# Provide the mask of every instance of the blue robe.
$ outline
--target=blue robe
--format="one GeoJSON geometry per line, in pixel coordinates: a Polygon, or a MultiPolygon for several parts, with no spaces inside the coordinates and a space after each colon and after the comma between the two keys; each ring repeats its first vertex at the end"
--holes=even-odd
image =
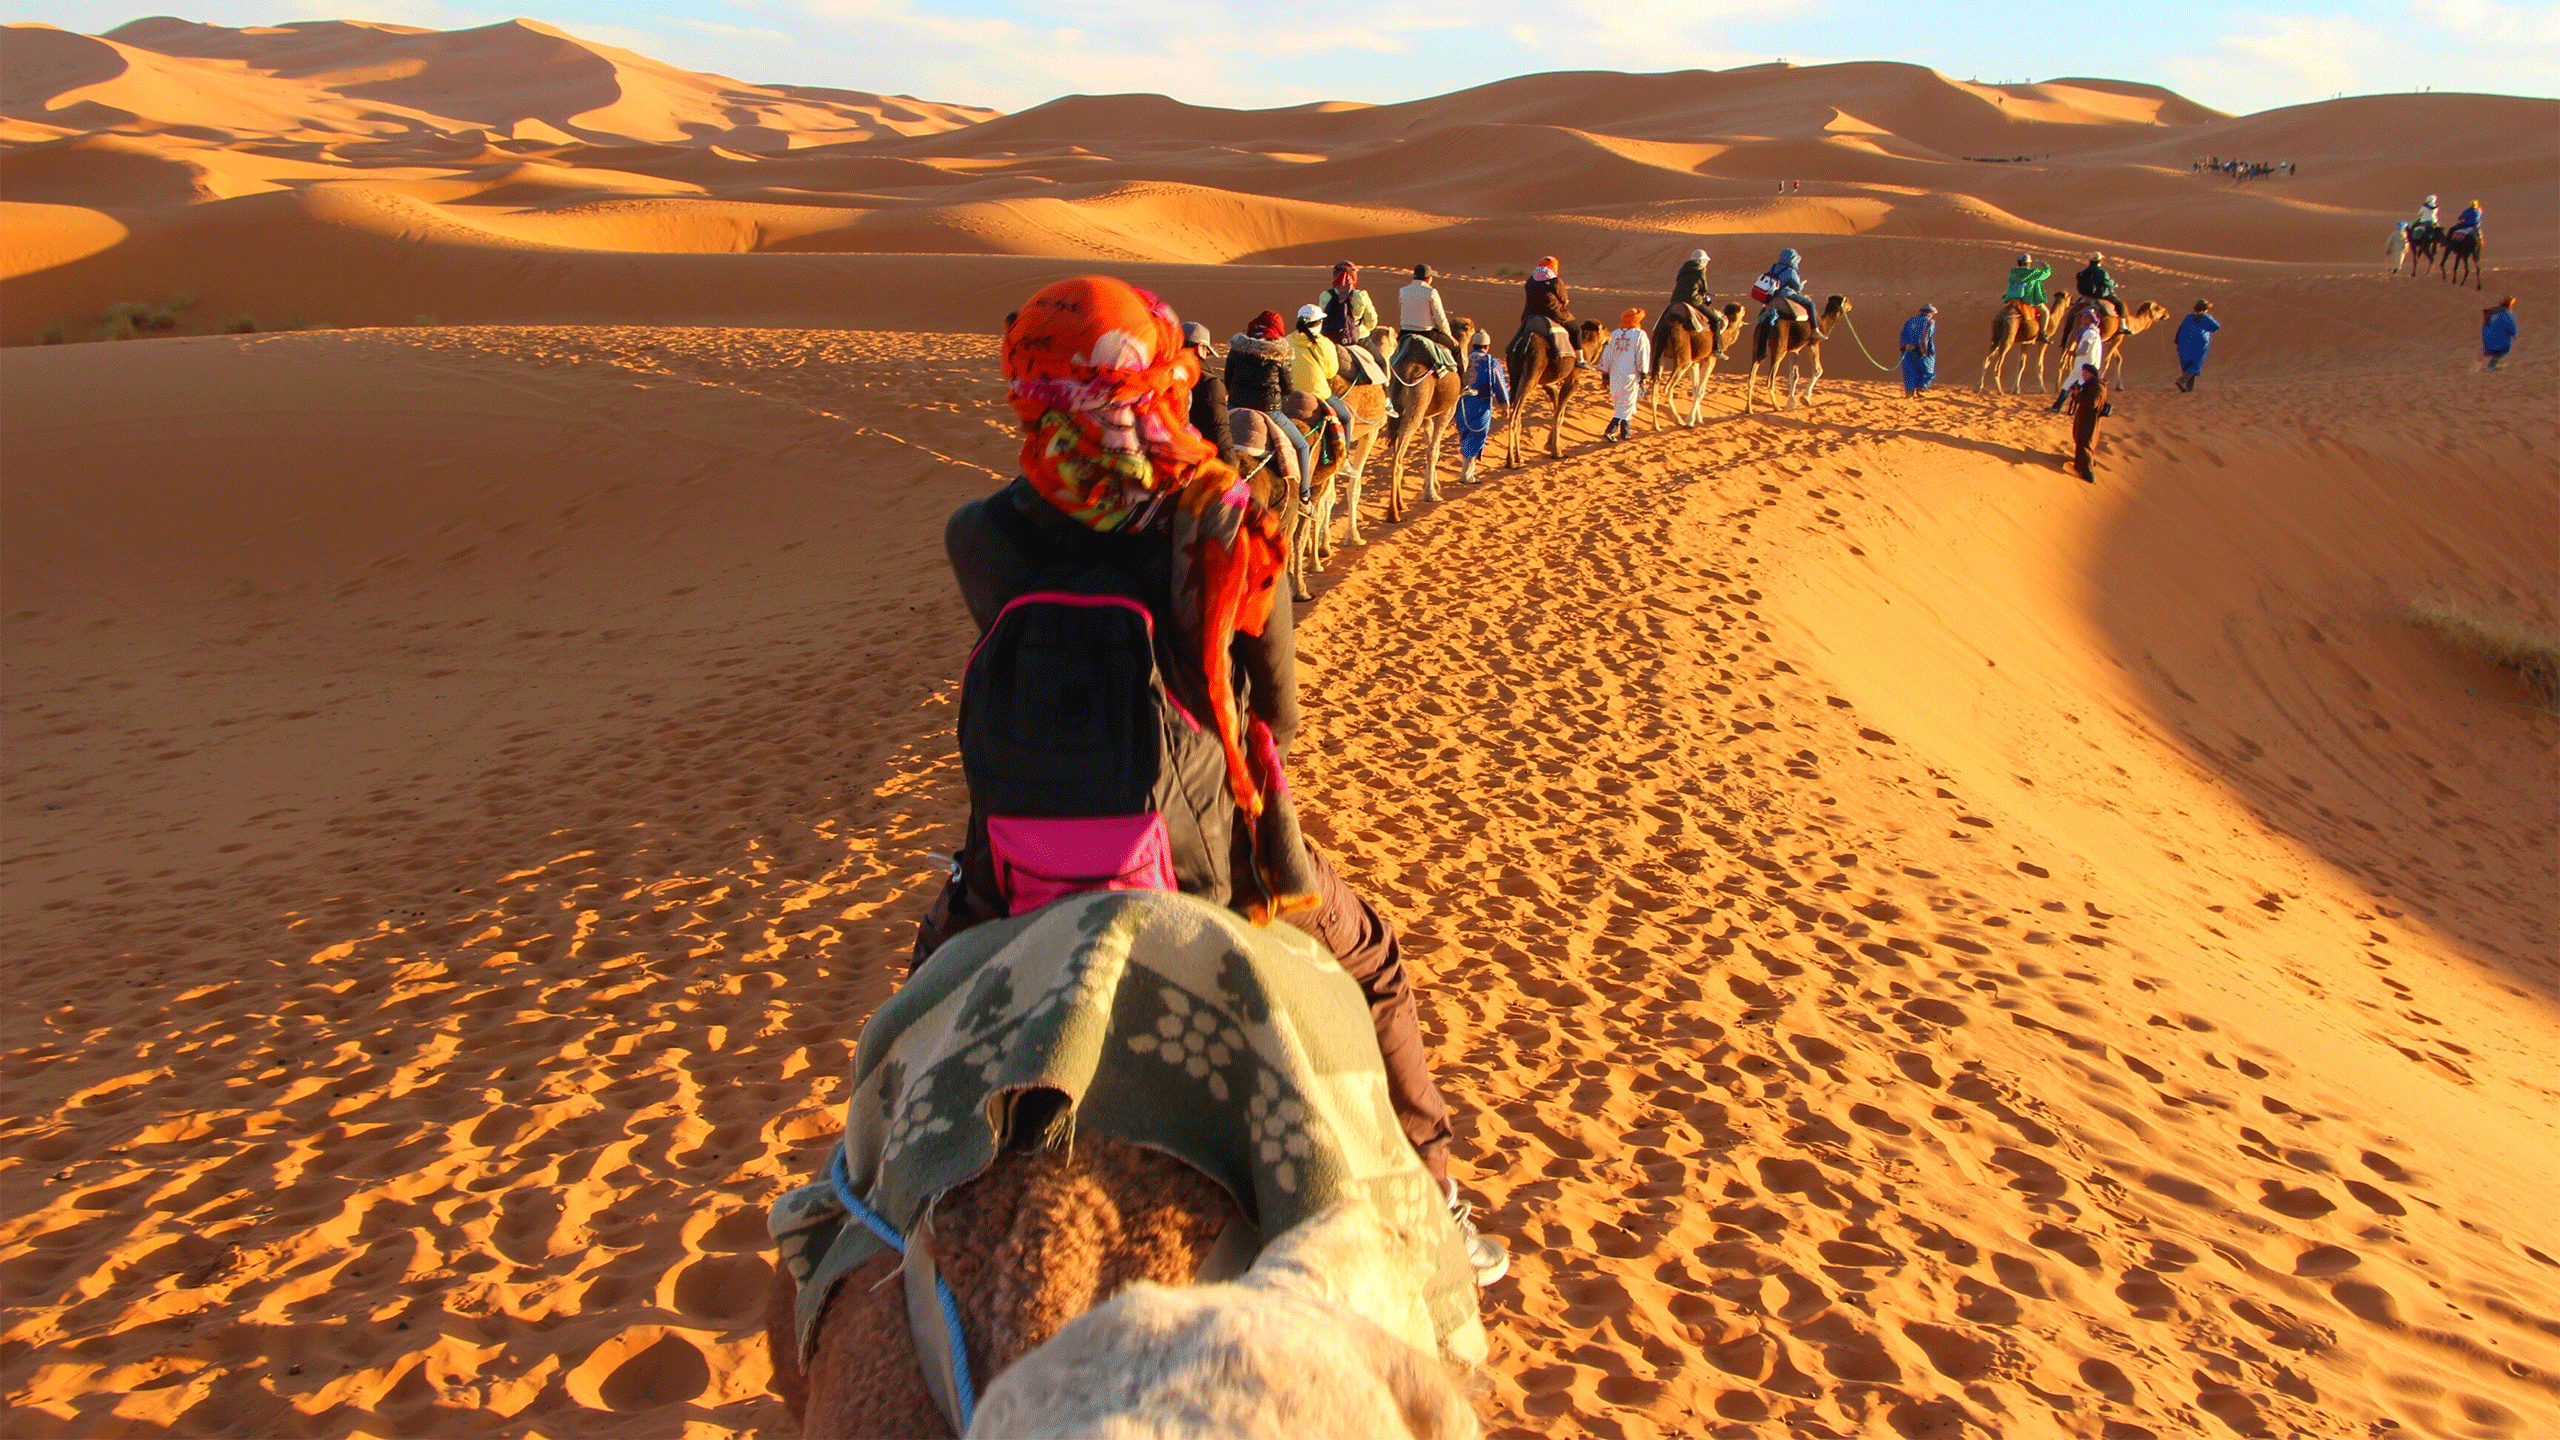
{"type": "Polygon", "coordinates": [[[1906,393],[1915,393],[1929,388],[1935,377],[1935,320],[1926,314],[1912,316],[1901,329],[1899,344],[1903,347],[1901,365],[1906,393]]]}
{"type": "Polygon", "coordinates": [[[2213,333],[2221,328],[2219,321],[2202,312],[2191,312],[2181,323],[2175,337],[2175,346],[2180,359],[2182,374],[2199,375],[2210,348],[2213,333]]]}
{"type": "Polygon", "coordinates": [[[1462,459],[1473,460],[1481,454],[1490,436],[1496,403],[1508,404],[1510,398],[1506,370],[1489,349],[1471,351],[1466,369],[1467,381],[1455,411],[1462,459]]]}

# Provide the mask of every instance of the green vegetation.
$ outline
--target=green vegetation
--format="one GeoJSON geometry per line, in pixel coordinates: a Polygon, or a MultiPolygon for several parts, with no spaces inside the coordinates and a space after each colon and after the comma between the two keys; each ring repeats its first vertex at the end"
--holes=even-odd
{"type": "Polygon", "coordinates": [[[192,291],[181,291],[157,305],[134,301],[118,301],[107,306],[92,334],[98,340],[130,340],[146,334],[168,333],[176,329],[183,314],[196,303],[197,297],[192,291]]]}

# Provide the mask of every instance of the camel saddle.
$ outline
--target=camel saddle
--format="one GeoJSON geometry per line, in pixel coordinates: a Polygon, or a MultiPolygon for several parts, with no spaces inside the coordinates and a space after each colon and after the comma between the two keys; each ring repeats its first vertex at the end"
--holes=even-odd
{"type": "Polygon", "coordinates": [[[1524,318],[1519,331],[1514,338],[1513,347],[1533,333],[1542,334],[1549,342],[1554,352],[1578,365],[1580,361],[1579,351],[1567,329],[1551,317],[1538,315],[1524,318]]]}
{"type": "Polygon", "coordinates": [[[1417,332],[1408,332],[1404,336],[1394,355],[1393,364],[1401,365],[1409,358],[1425,364],[1436,374],[1458,369],[1458,361],[1447,349],[1427,335],[1417,332]]]}
{"type": "Polygon", "coordinates": [[[1693,332],[1702,332],[1710,328],[1704,314],[1695,306],[1687,302],[1675,302],[1664,309],[1664,319],[1693,332]]]}
{"type": "Polygon", "coordinates": [[[1758,322],[1760,326],[1772,326],[1782,317],[1810,323],[1816,318],[1811,301],[1791,296],[1775,297],[1763,311],[1758,322]]]}

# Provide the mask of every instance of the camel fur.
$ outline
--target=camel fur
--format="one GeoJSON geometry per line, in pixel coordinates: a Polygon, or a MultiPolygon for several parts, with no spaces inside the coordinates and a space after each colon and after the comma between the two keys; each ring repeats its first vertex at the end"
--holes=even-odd
{"type": "MultiPolygon", "coordinates": [[[[1656,323],[1652,335],[1652,382],[1648,389],[1648,411],[1653,431],[1659,431],[1663,394],[1685,376],[1692,385],[1692,401],[1683,426],[1694,427],[1701,422],[1705,388],[1717,364],[1741,332],[1742,305],[1730,302],[1719,308],[1702,310],[1709,329],[1695,332],[1675,322],[1668,310],[1656,323]]],[[[1676,400],[1672,407],[1676,420],[1680,416],[1676,400]]]]}
{"type": "MultiPolygon", "coordinates": [[[[1162,1152],[1087,1134],[1069,1148],[1003,1152],[981,1177],[944,1195],[933,1209],[929,1246],[959,1305],[972,1373],[983,1387],[1082,1314],[1138,1281],[1184,1284],[1197,1272],[1235,1208],[1223,1188],[1162,1152]]],[[[776,1267],[766,1321],[776,1390],[816,1440],[902,1440],[949,1433],[915,1359],[896,1255],[883,1252],[846,1275],[820,1321],[804,1368],[795,1333],[796,1288],[788,1272],[776,1267]]]]}
{"type": "Polygon", "coordinates": [[[1829,295],[1817,320],[1811,323],[1789,316],[1778,317],[1765,310],[1760,323],[1754,325],[1754,347],[1751,371],[1746,375],[1745,414],[1753,413],[1755,386],[1764,360],[1768,366],[1770,406],[1777,408],[1777,376],[1782,365],[1789,369],[1788,409],[1800,402],[1810,404],[1822,373],[1820,344],[1852,306],[1842,294],[1829,295]]]}
{"type": "MultiPolygon", "coordinates": [[[[1407,445],[1417,433],[1422,434],[1423,501],[1438,502],[1437,473],[1445,429],[1464,390],[1466,347],[1475,328],[1473,320],[1461,317],[1452,322],[1452,334],[1458,345],[1459,368],[1433,376],[1419,360],[1405,360],[1392,367],[1390,382],[1397,413],[1388,430],[1390,469],[1388,520],[1401,521],[1404,509],[1401,485],[1407,445]]],[[[1359,543],[1358,482],[1354,481],[1345,543],[1359,543]]]]}
{"type": "Polygon", "coordinates": [[[2129,308],[2120,319],[2110,308],[2082,298],[2073,303],[2057,335],[2063,337],[2075,336],[2085,314],[2095,313],[2098,318],[2104,364],[2102,375],[2112,383],[2120,382],[2124,361],[2122,340],[2143,332],[2155,324],[2170,317],[2171,311],[2157,302],[2151,301],[2129,308]]]}
{"type": "Polygon", "coordinates": [[[2005,301],[1994,317],[1990,345],[1977,380],[1977,390],[1998,389],[2002,394],[2024,389],[2028,350],[2032,349],[2039,393],[2044,389],[2049,349],[2057,337],[2059,297],[2039,306],[2020,301],[2005,301]],[[2021,356],[2014,389],[2004,376],[2008,357],[2013,351],[2021,356]]]}
{"type": "Polygon", "coordinates": [[[1507,467],[1519,465],[1519,441],[1533,388],[1553,395],[1555,403],[1546,450],[1551,457],[1561,458],[1561,423],[1583,369],[1594,367],[1608,334],[1598,322],[1585,320],[1576,325],[1573,351],[1559,354],[1545,328],[1524,326],[1508,346],[1505,356],[1512,400],[1508,437],[1507,467]]]}
{"type": "Polygon", "coordinates": [[[1353,519],[1347,543],[1358,543],[1356,519],[1366,467],[1389,419],[1387,385],[1367,384],[1349,386],[1342,396],[1353,412],[1354,424],[1343,455],[1332,465],[1318,464],[1313,486],[1314,500],[1311,522],[1304,529],[1303,550],[1293,550],[1293,597],[1302,600],[1314,598],[1304,579],[1308,573],[1323,573],[1333,554],[1332,523],[1338,500],[1344,498],[1342,476],[1348,475],[1347,499],[1353,519]]]}
{"type": "Polygon", "coordinates": [[[1419,1440],[1470,1440],[1481,1433],[1476,1416],[1448,1366],[1435,1356],[1434,1326],[1420,1298],[1433,1263],[1424,1238],[1391,1224],[1363,1199],[1334,1206],[1273,1240],[1250,1270],[1237,1282],[1180,1288],[1142,1282],[1071,1323],[989,1385],[969,1434],[1020,1440],[1108,1437],[1153,1440],[1412,1436],[1419,1440]]]}

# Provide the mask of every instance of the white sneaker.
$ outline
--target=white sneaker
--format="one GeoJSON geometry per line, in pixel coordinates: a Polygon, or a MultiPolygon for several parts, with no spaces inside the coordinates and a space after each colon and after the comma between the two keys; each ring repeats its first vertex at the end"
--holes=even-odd
{"type": "Polygon", "coordinates": [[[1446,1182],[1446,1196],[1450,1212],[1461,1233],[1468,1261],[1479,1288],[1490,1286],[1507,1274],[1510,1258],[1506,1243],[1498,1238],[1481,1234],[1472,1221],[1472,1204],[1460,1198],[1455,1181],[1446,1182]]]}

